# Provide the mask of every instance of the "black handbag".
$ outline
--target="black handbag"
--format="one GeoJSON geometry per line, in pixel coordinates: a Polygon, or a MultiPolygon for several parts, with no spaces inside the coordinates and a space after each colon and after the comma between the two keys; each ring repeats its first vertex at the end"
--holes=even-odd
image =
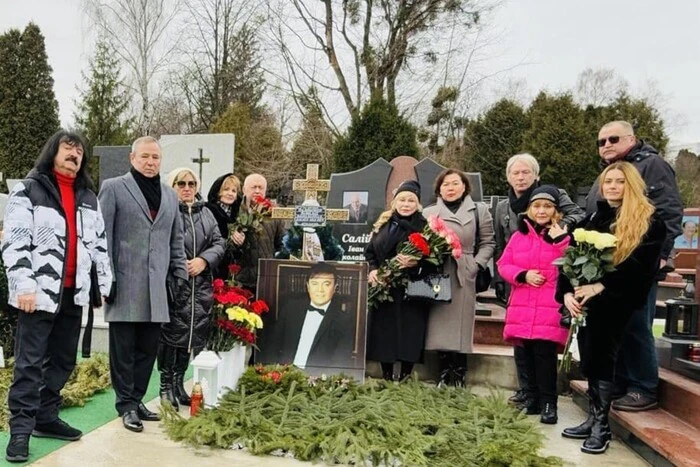
{"type": "Polygon", "coordinates": [[[568,309],[567,310],[566,306],[562,305],[559,310],[558,310],[561,316],[559,323],[561,327],[567,328],[567,329],[571,327],[572,323],[572,316],[568,309]]]}
{"type": "Polygon", "coordinates": [[[451,283],[449,274],[438,273],[429,274],[420,278],[410,279],[405,288],[405,300],[417,300],[443,302],[451,303],[451,283]]]}
{"type": "MultiPolygon", "coordinates": [[[[476,293],[484,292],[489,289],[492,281],[492,275],[490,270],[488,267],[484,268],[478,265],[478,270],[475,281],[475,289],[476,293]]],[[[479,233],[480,229],[478,205],[475,211],[475,227],[474,250],[473,254],[475,258],[478,253],[480,238],[479,233]]]]}

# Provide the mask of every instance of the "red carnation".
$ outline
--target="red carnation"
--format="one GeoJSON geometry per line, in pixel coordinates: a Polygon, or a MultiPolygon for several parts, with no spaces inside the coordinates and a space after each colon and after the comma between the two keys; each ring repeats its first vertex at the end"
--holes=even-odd
{"type": "Polygon", "coordinates": [[[269,307],[268,306],[264,300],[256,300],[250,304],[250,306],[253,312],[254,313],[258,315],[262,315],[261,314],[269,311],[269,307]]]}
{"type": "Polygon", "coordinates": [[[233,264],[233,263],[228,266],[228,270],[230,274],[234,274],[234,275],[240,272],[241,270],[241,266],[237,264],[233,264]]]}
{"type": "Polygon", "coordinates": [[[215,292],[220,290],[223,289],[224,285],[225,284],[223,280],[219,278],[218,278],[213,281],[213,287],[215,292]]]}

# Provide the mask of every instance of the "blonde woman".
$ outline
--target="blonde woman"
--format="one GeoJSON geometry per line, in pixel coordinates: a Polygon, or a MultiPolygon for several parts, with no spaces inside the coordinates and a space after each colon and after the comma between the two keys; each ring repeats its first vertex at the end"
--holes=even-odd
{"type": "Polygon", "coordinates": [[[608,417],[613,395],[613,378],[616,359],[626,325],[633,312],[643,305],[658,270],[662,246],[666,236],[665,224],[655,213],[655,209],[645,195],[646,186],[636,168],[628,162],[615,162],[607,167],[599,177],[600,190],[603,200],[598,202],[596,212],[588,216],[578,227],[613,234],[617,237],[617,246],[613,256],[614,271],[605,274],[598,282],[573,288],[563,273],[559,277],[556,300],[564,304],[574,317],[580,315],[586,306],[586,326],[581,328],[578,335],[582,360],[582,369],[588,380],[590,402],[588,419],[579,426],[565,429],[562,434],[566,438],[585,439],[581,450],[586,453],[597,454],[605,452],[611,439],[608,417]]]}
{"type": "MultiPolygon", "coordinates": [[[[229,225],[236,221],[242,199],[241,184],[240,180],[232,173],[226,173],[215,180],[208,193],[206,206],[211,211],[215,218],[222,238],[227,239],[229,236],[229,225]]],[[[229,277],[229,265],[235,262],[236,259],[233,254],[234,249],[227,248],[226,253],[219,266],[213,273],[214,278],[219,278],[227,281],[229,277]]],[[[244,239],[243,233],[237,232],[231,233],[231,239],[237,238],[241,244],[244,239]]]]}
{"type": "MultiPolygon", "coordinates": [[[[400,287],[390,290],[393,301],[381,303],[377,309],[370,312],[368,319],[367,359],[380,362],[382,369],[382,375],[385,380],[393,380],[393,367],[395,362],[401,362],[400,379],[404,379],[411,374],[414,363],[422,361],[428,312],[430,305],[424,302],[416,302],[404,301],[404,287],[400,287]]],[[[377,282],[377,269],[387,260],[395,257],[402,268],[410,269],[410,273],[418,273],[418,261],[397,253],[397,248],[408,239],[409,234],[421,231],[427,223],[420,211],[420,185],[415,180],[409,180],[402,183],[397,190],[389,210],[381,214],[374,226],[373,234],[365,252],[370,271],[368,278],[371,285],[377,282]]]]}

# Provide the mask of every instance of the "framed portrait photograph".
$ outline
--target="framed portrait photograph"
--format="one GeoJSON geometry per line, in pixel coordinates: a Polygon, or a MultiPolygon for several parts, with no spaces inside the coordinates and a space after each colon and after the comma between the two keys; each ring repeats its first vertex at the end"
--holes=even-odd
{"type": "Polygon", "coordinates": [[[258,297],[266,301],[271,309],[263,317],[264,325],[258,343],[259,350],[256,354],[256,363],[269,364],[293,364],[313,376],[336,374],[345,374],[363,382],[365,366],[366,315],[367,297],[367,265],[336,262],[315,262],[261,259],[259,263],[258,297]]]}
{"type": "Polygon", "coordinates": [[[675,254],[674,261],[676,269],[695,269],[698,252],[698,232],[700,224],[700,208],[685,208],[682,222],[682,233],[674,239],[674,246],[675,254]]]}
{"type": "Polygon", "coordinates": [[[343,208],[349,210],[349,217],[346,223],[361,224],[367,223],[368,217],[368,191],[345,191],[343,194],[343,208]]]}

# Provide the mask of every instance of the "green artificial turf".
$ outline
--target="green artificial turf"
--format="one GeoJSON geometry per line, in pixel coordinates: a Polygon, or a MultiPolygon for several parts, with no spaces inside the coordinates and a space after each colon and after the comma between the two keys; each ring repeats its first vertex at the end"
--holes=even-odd
{"type": "MultiPolygon", "coordinates": [[[[95,394],[83,407],[69,407],[61,410],[59,416],[69,424],[81,430],[86,434],[117,418],[117,413],[115,407],[115,393],[111,387],[100,393],[95,394]]],[[[30,455],[28,463],[33,462],[71,442],[52,439],[31,437],[30,442],[30,455]]],[[[148,402],[158,396],[159,386],[159,373],[155,367],[149,383],[149,387],[143,402],[148,402]]],[[[16,463],[10,463],[5,460],[5,448],[9,439],[9,432],[0,432],[0,466],[20,465],[16,463]]],[[[186,379],[191,378],[193,372],[190,366],[186,375],[186,379]]],[[[76,442],[85,442],[81,440],[76,442]]]]}

